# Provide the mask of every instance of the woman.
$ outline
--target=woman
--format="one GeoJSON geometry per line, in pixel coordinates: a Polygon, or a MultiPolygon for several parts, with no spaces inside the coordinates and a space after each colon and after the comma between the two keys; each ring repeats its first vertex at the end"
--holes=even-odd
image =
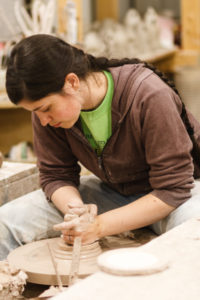
{"type": "Polygon", "coordinates": [[[35,35],[23,40],[14,47],[8,64],[6,85],[8,96],[12,102],[33,113],[34,144],[39,166],[41,185],[44,191],[33,192],[30,197],[24,196],[1,207],[1,225],[4,238],[1,253],[5,256],[9,250],[29,241],[60,235],[60,231],[52,231],[52,225],[59,223],[54,229],[61,230],[65,241],[72,244],[76,235],[81,235],[83,243],[90,243],[102,237],[150,225],[158,235],[190,218],[200,216],[200,196],[197,191],[200,184],[195,178],[200,176],[199,148],[195,140],[200,138],[200,124],[187,112],[174,86],[161,74],[148,65],[136,59],[109,60],[105,58],[95,58],[55,37],[44,35],[35,35]],[[78,161],[97,176],[87,176],[80,181],[78,161]],[[91,203],[98,205],[98,215],[96,216],[94,207],[91,203]],[[13,214],[17,209],[18,214],[13,223],[13,214]],[[94,216],[92,222],[87,219],[88,214],[94,216]],[[70,212],[75,213],[75,218],[71,220],[70,212]]]}

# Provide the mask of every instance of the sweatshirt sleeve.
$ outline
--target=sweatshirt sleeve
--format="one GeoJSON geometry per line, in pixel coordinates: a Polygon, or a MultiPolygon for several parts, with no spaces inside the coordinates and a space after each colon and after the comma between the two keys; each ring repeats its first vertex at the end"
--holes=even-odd
{"type": "Polygon", "coordinates": [[[145,151],[145,155],[147,163],[150,167],[149,172],[149,181],[152,188],[153,189],[152,194],[173,207],[177,207],[184,202],[191,196],[190,191],[193,186],[193,175],[194,169],[192,157],[191,158],[192,143],[180,115],[182,108],[181,100],[175,92],[170,88],[155,75],[152,75],[153,77],[149,84],[144,87],[141,113],[142,139],[145,151]]]}
{"type": "Polygon", "coordinates": [[[45,193],[48,199],[50,199],[53,192],[57,189],[63,186],[69,186],[69,185],[77,187],[79,184],[79,180],[80,166],[78,165],[76,157],[72,153],[69,145],[66,138],[65,129],[59,128],[54,128],[48,125],[44,127],[41,125],[39,120],[35,113],[32,113],[32,119],[34,139],[34,147],[38,162],[38,166],[40,174],[40,182],[41,186],[45,193]]]}

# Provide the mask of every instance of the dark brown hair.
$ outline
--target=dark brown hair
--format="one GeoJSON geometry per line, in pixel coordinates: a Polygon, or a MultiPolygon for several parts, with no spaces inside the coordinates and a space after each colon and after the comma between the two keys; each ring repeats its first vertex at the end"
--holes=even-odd
{"type": "MultiPolygon", "coordinates": [[[[127,64],[136,64],[143,63],[144,67],[151,69],[155,73],[180,96],[173,82],[168,79],[165,75],[154,67],[154,66],[135,58],[131,59],[126,58],[122,59],[108,59],[104,57],[95,57],[89,54],[84,53],[84,51],[73,46],[54,36],[42,34],[37,34],[22,40],[13,49],[8,63],[6,79],[6,87],[9,98],[13,103],[17,104],[23,99],[28,99],[32,101],[40,99],[52,93],[60,93],[64,85],[65,78],[68,73],[73,72],[80,78],[84,79],[91,72],[97,72],[103,70],[107,70],[112,67],[121,66],[127,64]]],[[[189,121],[184,103],[183,102],[181,117],[184,123],[188,133],[193,143],[192,155],[196,163],[200,166],[200,150],[194,138],[194,131],[189,121]]]]}

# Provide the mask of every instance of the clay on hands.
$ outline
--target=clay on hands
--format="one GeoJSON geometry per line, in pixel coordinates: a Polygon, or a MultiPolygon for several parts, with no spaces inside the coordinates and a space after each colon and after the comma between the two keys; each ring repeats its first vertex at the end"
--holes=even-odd
{"type": "Polygon", "coordinates": [[[82,232],[86,231],[89,226],[94,220],[97,214],[97,206],[94,204],[86,204],[81,207],[73,208],[69,208],[68,212],[64,217],[64,222],[54,225],[54,230],[62,232],[62,236],[65,241],[67,237],[68,242],[72,242],[72,236],[74,239],[74,237],[79,235],[80,236],[82,232]]]}

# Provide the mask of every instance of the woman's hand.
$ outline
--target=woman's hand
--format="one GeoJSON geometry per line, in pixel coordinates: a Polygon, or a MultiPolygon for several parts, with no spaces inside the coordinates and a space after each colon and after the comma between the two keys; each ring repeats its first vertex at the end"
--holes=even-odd
{"type": "Polygon", "coordinates": [[[89,244],[94,242],[99,239],[98,234],[98,223],[96,217],[94,221],[94,222],[87,225],[82,231],[77,230],[70,230],[72,229],[66,230],[62,230],[62,236],[63,240],[69,244],[73,244],[74,242],[75,237],[80,236],[81,238],[82,244],[89,244]]]}
{"type": "Polygon", "coordinates": [[[82,207],[73,208],[69,209],[68,213],[64,216],[64,222],[60,223],[61,224],[54,225],[54,230],[58,230],[62,232],[62,238],[69,244],[73,244],[75,237],[80,236],[83,244],[88,244],[93,242],[98,239],[98,220],[96,216],[97,216],[97,206],[93,204],[89,204],[82,207]]]}

